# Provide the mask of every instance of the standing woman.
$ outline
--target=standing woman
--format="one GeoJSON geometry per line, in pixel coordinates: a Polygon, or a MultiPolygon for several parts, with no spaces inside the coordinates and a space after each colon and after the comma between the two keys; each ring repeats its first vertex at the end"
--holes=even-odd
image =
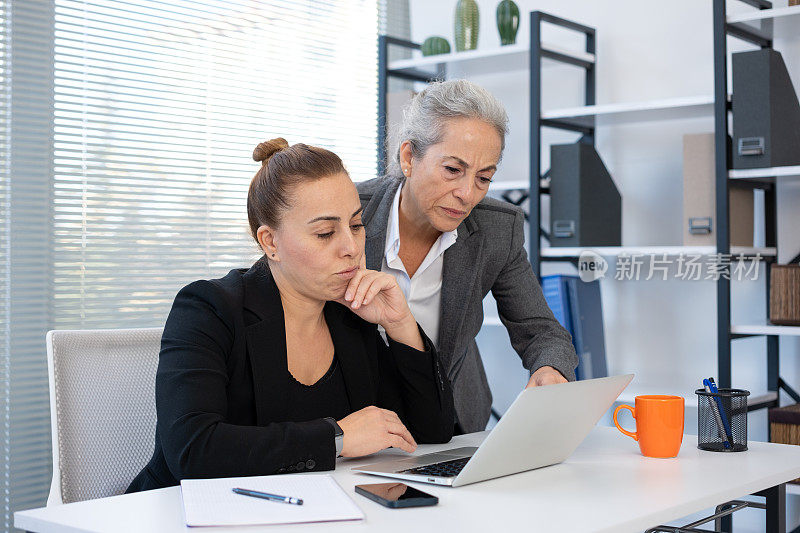
{"type": "Polygon", "coordinates": [[[358,184],[366,229],[367,267],[394,275],[420,325],[435,344],[453,388],[458,432],[483,431],[489,419],[492,399],[475,338],[483,322],[482,300],[490,290],[497,302],[500,317],[525,368],[531,372],[528,387],[574,381],[577,358],[568,332],[556,321],[545,300],[524,248],[523,212],[513,205],[485,197],[503,152],[508,120],[504,107],[488,91],[464,79],[432,83],[408,103],[387,176],[358,184]]]}
{"type": "Polygon", "coordinates": [[[156,379],[157,426],[153,458],[127,488],[131,492],[176,485],[183,478],[231,477],[334,469],[336,456],[363,456],[392,446],[412,453],[418,442],[446,442],[451,438],[454,421],[452,395],[434,347],[418,327],[393,276],[363,268],[364,234],[358,193],[338,156],[324,149],[299,144],[289,147],[284,139],[274,139],[257,147],[252,157],[263,164],[251,183],[247,204],[251,232],[265,255],[249,269],[233,270],[222,279],[196,281],[178,292],[164,329],[156,379]],[[376,323],[385,329],[389,346],[381,339],[376,323]]]}

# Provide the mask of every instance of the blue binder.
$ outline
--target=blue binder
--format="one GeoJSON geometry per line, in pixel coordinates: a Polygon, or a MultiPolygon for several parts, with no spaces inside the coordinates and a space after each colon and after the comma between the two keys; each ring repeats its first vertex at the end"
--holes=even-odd
{"type": "Polygon", "coordinates": [[[590,379],[608,376],[606,356],[600,287],[600,281],[584,282],[575,276],[567,280],[570,308],[571,320],[573,324],[573,344],[578,355],[582,379],[590,379]]]}
{"type": "Polygon", "coordinates": [[[606,359],[601,299],[599,281],[582,282],[578,276],[552,275],[543,277],[541,285],[546,302],[561,325],[570,333],[579,361],[576,373],[577,380],[605,377],[608,375],[606,359]]]}
{"type": "MultiPolygon", "coordinates": [[[[567,281],[572,276],[558,275],[542,276],[541,285],[545,299],[556,319],[570,334],[573,340],[573,347],[575,336],[572,324],[567,281]]],[[[576,369],[576,377],[578,380],[582,379],[580,363],[576,369]]]]}
{"type": "Polygon", "coordinates": [[[571,323],[567,289],[565,283],[568,276],[558,275],[551,275],[542,278],[542,290],[547,303],[554,315],[561,325],[571,333],[571,323]]]}

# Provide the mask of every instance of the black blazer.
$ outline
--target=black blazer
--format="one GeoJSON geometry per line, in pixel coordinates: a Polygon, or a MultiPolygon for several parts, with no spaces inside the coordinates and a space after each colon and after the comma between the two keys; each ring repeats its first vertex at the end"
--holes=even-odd
{"type": "MultiPolygon", "coordinates": [[[[127,493],[175,485],[182,479],[276,474],[286,472],[332,470],[335,465],[334,427],[322,419],[296,423],[285,419],[285,393],[288,382],[284,316],[279,293],[264,257],[248,270],[233,270],[222,279],[196,281],[178,292],[164,329],[156,379],[157,424],[154,453],[150,461],[129,486],[127,493]]],[[[419,444],[449,442],[454,428],[454,412],[452,392],[430,340],[421,332],[427,349],[424,353],[390,339],[388,348],[374,325],[365,321],[340,304],[327,301],[324,311],[353,412],[373,404],[396,412],[419,444]]]]}

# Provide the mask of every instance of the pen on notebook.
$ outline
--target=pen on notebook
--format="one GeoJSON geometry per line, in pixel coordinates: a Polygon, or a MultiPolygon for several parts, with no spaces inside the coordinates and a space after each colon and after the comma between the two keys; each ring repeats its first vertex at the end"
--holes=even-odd
{"type": "Polygon", "coordinates": [[[714,397],[718,406],[720,414],[728,439],[732,442],[733,440],[732,430],[725,411],[723,404],[722,399],[718,394],[718,389],[715,382],[714,378],[710,376],[709,381],[710,388],[712,393],[716,395],[714,397]]]}
{"type": "Polygon", "coordinates": [[[303,505],[303,500],[299,498],[277,495],[248,489],[238,488],[233,488],[232,491],[237,494],[278,502],[297,505],[303,505]]]}
{"type": "MultiPolygon", "coordinates": [[[[731,446],[723,423],[721,417],[718,404],[715,397],[712,396],[710,406],[715,418],[720,436],[723,440],[723,444],[725,448],[730,448],[731,446]]],[[[704,390],[708,393],[712,393],[710,383],[708,379],[704,379],[703,382],[704,390]]]]}

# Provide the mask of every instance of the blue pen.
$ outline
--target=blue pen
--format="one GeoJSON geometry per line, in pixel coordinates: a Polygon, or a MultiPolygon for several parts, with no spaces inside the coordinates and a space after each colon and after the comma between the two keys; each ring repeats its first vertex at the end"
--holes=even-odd
{"type": "Polygon", "coordinates": [[[238,488],[233,488],[232,491],[237,494],[278,502],[299,505],[303,505],[303,499],[278,495],[248,489],[238,488]]]}
{"type": "MultiPolygon", "coordinates": [[[[723,439],[723,446],[727,449],[731,447],[727,432],[722,420],[720,411],[721,405],[717,398],[712,396],[713,401],[710,405],[711,409],[714,415],[717,424],[720,437],[723,439]]],[[[712,393],[711,383],[708,379],[704,379],[703,382],[704,390],[708,393],[712,393]]]]}
{"type": "MultiPolygon", "coordinates": [[[[728,439],[733,442],[732,432],[727,416],[723,407],[722,400],[720,396],[714,396],[719,409],[720,414],[728,439]]],[[[715,381],[713,377],[709,377],[709,382],[712,394],[718,394],[718,390],[715,381]]]]}

